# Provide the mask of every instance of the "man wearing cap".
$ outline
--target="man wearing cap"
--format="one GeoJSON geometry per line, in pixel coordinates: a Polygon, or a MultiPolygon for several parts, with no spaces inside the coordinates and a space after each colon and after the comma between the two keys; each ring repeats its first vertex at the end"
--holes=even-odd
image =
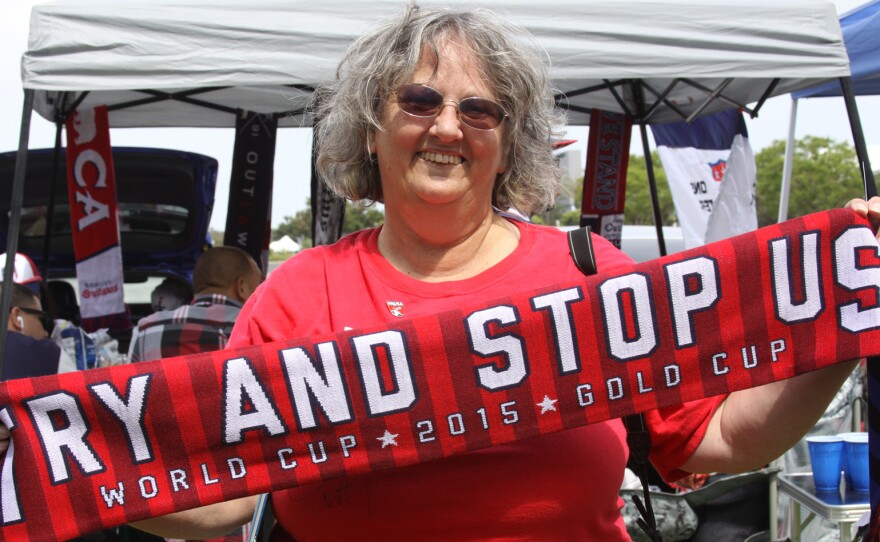
{"type": "Polygon", "coordinates": [[[261,282],[262,275],[255,261],[244,251],[236,247],[220,246],[211,249],[200,257],[194,270],[193,285],[196,294],[191,303],[172,310],[159,311],[141,319],[133,332],[129,353],[131,362],[143,361],[217,350],[224,346],[243,304],[261,282]]]}
{"type": "MultiPolygon", "coordinates": [[[[13,282],[23,285],[32,290],[35,295],[40,296],[41,292],[40,289],[42,281],[37,268],[33,261],[26,255],[22,253],[16,253],[13,262],[13,282]]],[[[5,268],[8,254],[4,253],[0,255],[0,282],[2,282],[2,277],[5,276],[5,268]]]]}
{"type": "MultiPolygon", "coordinates": [[[[5,380],[54,374],[75,371],[77,366],[64,351],[53,341],[47,338],[54,324],[50,316],[42,310],[39,298],[34,291],[24,284],[12,283],[12,300],[7,327],[8,332],[5,361],[0,379],[5,380]]],[[[0,292],[4,286],[0,282],[0,292]]]]}

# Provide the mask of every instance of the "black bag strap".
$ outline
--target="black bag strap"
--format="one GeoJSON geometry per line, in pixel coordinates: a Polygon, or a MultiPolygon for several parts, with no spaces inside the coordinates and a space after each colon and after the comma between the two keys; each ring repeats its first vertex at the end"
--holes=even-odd
{"type": "MultiPolygon", "coordinates": [[[[643,488],[644,506],[637,495],[632,496],[633,501],[637,508],[641,517],[637,519],[638,524],[653,542],[662,542],[662,537],[657,528],[649,491],[648,470],[651,441],[644,415],[640,413],[624,417],[623,421],[627,431],[627,444],[639,478],[643,488]]],[[[592,244],[590,226],[568,231],[568,239],[570,252],[576,266],[586,277],[598,273],[592,244]]]]}
{"type": "Polygon", "coordinates": [[[591,228],[588,226],[568,231],[568,237],[570,252],[575,264],[578,268],[586,277],[597,273],[597,268],[591,238],[591,228]]]}

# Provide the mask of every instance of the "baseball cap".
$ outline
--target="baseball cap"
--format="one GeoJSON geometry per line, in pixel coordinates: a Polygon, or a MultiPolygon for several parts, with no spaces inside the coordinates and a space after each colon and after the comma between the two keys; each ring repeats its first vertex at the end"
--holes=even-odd
{"type": "MultiPolygon", "coordinates": [[[[13,264],[13,281],[26,286],[37,294],[40,294],[40,285],[42,280],[37,268],[33,261],[26,255],[22,253],[16,253],[13,264]]],[[[7,257],[5,252],[0,255],[0,282],[5,274],[5,269],[7,257]]]]}

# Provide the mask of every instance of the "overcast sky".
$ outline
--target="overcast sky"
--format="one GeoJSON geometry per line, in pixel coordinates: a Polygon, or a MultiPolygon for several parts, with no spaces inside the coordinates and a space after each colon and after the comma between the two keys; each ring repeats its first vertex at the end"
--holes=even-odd
{"type": "MultiPolygon", "coordinates": [[[[18,145],[23,99],[20,76],[20,58],[26,48],[30,8],[37,2],[29,0],[3,0],[3,15],[0,19],[0,151],[15,150],[18,145]]],[[[234,130],[230,129],[129,129],[112,129],[111,140],[114,146],[166,147],[201,153],[217,158],[220,164],[215,209],[210,226],[216,229],[224,230],[234,130]]],[[[309,192],[309,163],[311,138],[309,129],[285,129],[278,130],[272,222],[274,227],[286,217],[305,207],[309,192]]],[[[796,137],[811,135],[831,137],[840,141],[852,141],[843,101],[834,97],[799,101],[796,137]]],[[[768,100],[757,119],[747,119],[750,141],[756,152],[776,140],[783,140],[787,137],[791,99],[785,95],[768,100]]],[[[873,168],[880,168],[880,142],[880,97],[859,97],[858,105],[866,138],[871,150],[873,168]]],[[[54,126],[35,113],[32,118],[29,148],[52,147],[54,140],[54,126]]],[[[587,141],[587,129],[573,127],[568,135],[579,140],[583,156],[587,141]]],[[[838,12],[842,14],[862,4],[863,0],[836,0],[838,12]]],[[[633,133],[634,152],[641,154],[639,136],[633,133]]]]}

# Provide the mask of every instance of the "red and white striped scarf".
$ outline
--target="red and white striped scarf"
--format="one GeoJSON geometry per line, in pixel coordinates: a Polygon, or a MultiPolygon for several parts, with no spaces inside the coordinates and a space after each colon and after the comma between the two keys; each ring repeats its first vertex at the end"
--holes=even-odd
{"type": "Polygon", "coordinates": [[[597,275],[569,284],[559,284],[478,305],[376,327],[288,341],[0,384],[0,419],[11,428],[12,442],[0,468],[0,540],[61,540],[114,525],[225,500],[344,475],[406,465],[773,382],[844,361],[880,353],[880,260],[876,241],[865,221],[846,209],[820,213],[636,266],[630,273],[597,275]]]}

